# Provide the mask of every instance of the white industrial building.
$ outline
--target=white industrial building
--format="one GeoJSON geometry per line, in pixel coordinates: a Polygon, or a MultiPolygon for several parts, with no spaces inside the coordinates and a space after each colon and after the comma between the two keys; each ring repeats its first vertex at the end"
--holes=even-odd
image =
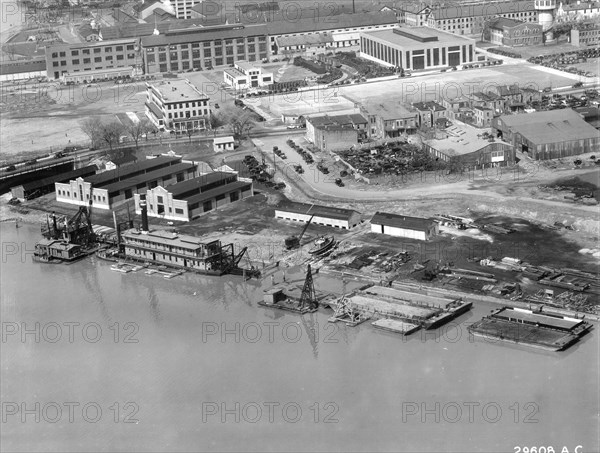
{"type": "Polygon", "coordinates": [[[439,233],[439,226],[434,220],[423,218],[412,217],[401,215],[377,212],[371,220],[371,232],[393,236],[421,240],[428,240],[439,233]]]}
{"type": "Polygon", "coordinates": [[[274,83],[273,73],[263,72],[263,68],[257,67],[246,61],[242,60],[236,62],[233,68],[226,69],[224,72],[224,82],[228,85],[237,90],[262,87],[274,83]]]}
{"type": "Polygon", "coordinates": [[[306,223],[312,218],[311,224],[315,224],[333,227],[343,229],[349,229],[354,227],[360,223],[360,215],[357,211],[346,209],[303,203],[290,202],[278,206],[275,211],[275,218],[306,223]]]}

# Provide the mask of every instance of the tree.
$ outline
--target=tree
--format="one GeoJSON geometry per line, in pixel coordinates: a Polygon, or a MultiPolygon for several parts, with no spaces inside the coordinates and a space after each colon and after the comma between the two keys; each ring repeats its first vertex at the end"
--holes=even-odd
{"type": "Polygon", "coordinates": [[[220,119],[224,124],[228,124],[231,128],[235,139],[240,139],[248,135],[255,126],[255,114],[247,111],[240,112],[238,109],[233,110],[231,109],[227,109],[221,112],[220,119]]]}
{"type": "Polygon", "coordinates": [[[195,131],[194,127],[192,122],[188,122],[187,124],[186,131],[187,136],[188,134],[189,141],[191,144],[191,138],[195,131]]]}
{"type": "Polygon", "coordinates": [[[98,148],[100,145],[102,140],[101,133],[101,124],[98,120],[93,118],[88,119],[84,120],[80,123],[81,129],[89,138],[91,143],[91,148],[98,148]]]}
{"type": "Polygon", "coordinates": [[[140,138],[145,135],[147,140],[147,134],[151,133],[154,129],[154,126],[148,118],[144,118],[139,121],[128,126],[126,128],[127,133],[131,136],[135,144],[136,149],[138,149],[138,145],[140,138]]]}
{"type": "Polygon", "coordinates": [[[215,115],[215,114],[211,112],[209,117],[207,121],[210,128],[211,129],[217,129],[225,124],[223,120],[220,115],[215,115]]]}
{"type": "Polygon", "coordinates": [[[118,144],[121,136],[124,131],[123,125],[119,122],[115,121],[113,121],[106,123],[101,123],[100,128],[100,136],[103,142],[107,144],[111,151],[116,144],[118,144]]]}

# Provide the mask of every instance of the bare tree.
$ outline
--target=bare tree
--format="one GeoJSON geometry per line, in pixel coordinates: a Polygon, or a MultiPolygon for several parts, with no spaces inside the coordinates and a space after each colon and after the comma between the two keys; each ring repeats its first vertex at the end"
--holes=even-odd
{"type": "Polygon", "coordinates": [[[188,122],[187,125],[186,129],[185,131],[188,137],[190,144],[191,142],[192,135],[195,133],[195,130],[192,122],[188,122]]]}
{"type": "Polygon", "coordinates": [[[96,119],[92,118],[88,118],[80,123],[81,130],[89,137],[91,144],[91,148],[97,148],[102,141],[101,132],[101,123],[96,119]]]}
{"type": "Polygon", "coordinates": [[[145,135],[147,140],[147,134],[153,132],[154,126],[149,119],[145,118],[139,121],[128,126],[126,128],[127,133],[131,136],[135,144],[136,149],[138,149],[139,140],[145,135]]]}
{"type": "Polygon", "coordinates": [[[106,123],[102,123],[100,126],[100,136],[102,140],[108,145],[111,151],[116,144],[118,144],[122,133],[124,129],[123,125],[119,122],[115,121],[113,121],[106,123]]]}

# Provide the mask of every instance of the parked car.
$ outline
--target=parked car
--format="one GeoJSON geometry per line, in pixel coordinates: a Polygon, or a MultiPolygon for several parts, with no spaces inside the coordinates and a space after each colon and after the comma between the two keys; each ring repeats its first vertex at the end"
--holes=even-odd
{"type": "Polygon", "coordinates": [[[335,184],[340,187],[344,187],[345,184],[343,182],[340,178],[338,178],[335,180],[335,184]]]}

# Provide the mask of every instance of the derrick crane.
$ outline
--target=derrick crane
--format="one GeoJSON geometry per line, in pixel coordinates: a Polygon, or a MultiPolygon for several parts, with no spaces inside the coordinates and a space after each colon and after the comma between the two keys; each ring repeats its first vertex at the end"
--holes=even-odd
{"type": "Polygon", "coordinates": [[[314,217],[314,213],[309,219],[298,236],[291,236],[285,239],[285,246],[287,250],[291,250],[296,248],[300,246],[300,241],[314,217]]]}
{"type": "Polygon", "coordinates": [[[307,272],[304,284],[298,306],[299,309],[314,309],[318,308],[318,302],[316,297],[316,293],[312,276],[310,263],[307,268],[307,272]]]}

